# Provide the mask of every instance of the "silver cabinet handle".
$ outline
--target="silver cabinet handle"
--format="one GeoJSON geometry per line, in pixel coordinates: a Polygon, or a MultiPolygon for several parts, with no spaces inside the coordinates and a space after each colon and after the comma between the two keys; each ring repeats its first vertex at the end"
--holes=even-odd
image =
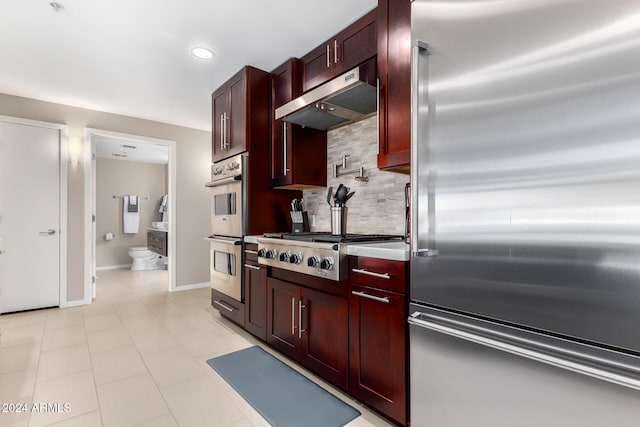
{"type": "Polygon", "coordinates": [[[379,278],[387,279],[391,278],[389,273],[378,273],[369,271],[362,269],[352,269],[353,272],[368,275],[379,278]]]}
{"type": "Polygon", "coordinates": [[[298,338],[302,338],[302,332],[306,332],[306,330],[302,329],[302,309],[306,307],[302,302],[303,301],[299,301],[298,316],[298,338]]]}
{"type": "Polygon", "coordinates": [[[223,136],[224,134],[223,143],[223,150],[229,149],[230,148],[230,144],[228,132],[228,121],[229,117],[225,111],[223,114],[223,136]]]}
{"type": "Polygon", "coordinates": [[[234,309],[223,302],[218,300],[214,300],[213,302],[224,309],[230,312],[233,312],[234,310],[234,309]]]}
{"type": "MultiPolygon", "coordinates": [[[[380,114],[376,114],[376,155],[380,155],[380,114]]],[[[376,79],[376,111],[380,111],[380,79],[376,79]]]]}
{"type": "Polygon", "coordinates": [[[283,173],[285,177],[288,173],[289,169],[287,167],[287,123],[283,121],[283,173]]]}
{"type": "Polygon", "coordinates": [[[220,150],[223,151],[224,149],[224,114],[221,114],[220,117],[220,150]]]}
{"type": "Polygon", "coordinates": [[[245,263],[244,266],[251,269],[256,270],[261,270],[261,267],[259,267],[251,265],[245,263]]]}
{"type": "Polygon", "coordinates": [[[387,303],[387,305],[390,301],[388,297],[379,297],[362,292],[356,291],[355,291],[350,292],[354,295],[369,299],[380,302],[387,303]]]}
{"type": "Polygon", "coordinates": [[[326,50],[327,68],[330,68],[331,65],[330,60],[330,45],[328,44],[327,43],[326,50]]]}
{"type": "Polygon", "coordinates": [[[337,63],[339,62],[339,58],[338,51],[339,48],[337,40],[334,40],[334,63],[338,64],[337,63]]]}
{"type": "Polygon", "coordinates": [[[49,229],[46,231],[41,231],[37,233],[40,235],[53,235],[57,232],[53,229],[49,229]]]}
{"type": "Polygon", "coordinates": [[[296,301],[295,303],[295,298],[292,298],[291,303],[292,301],[291,314],[291,325],[292,329],[291,331],[292,335],[295,335],[295,327],[296,329],[295,322],[295,307],[296,301]]]}
{"type": "Polygon", "coordinates": [[[209,236],[204,238],[204,240],[208,241],[213,242],[223,243],[231,245],[238,246],[242,245],[242,240],[228,239],[215,237],[213,236],[209,236]]]}
{"type": "Polygon", "coordinates": [[[248,249],[244,251],[246,252],[244,253],[248,253],[257,255],[257,251],[249,250],[248,249]]]}

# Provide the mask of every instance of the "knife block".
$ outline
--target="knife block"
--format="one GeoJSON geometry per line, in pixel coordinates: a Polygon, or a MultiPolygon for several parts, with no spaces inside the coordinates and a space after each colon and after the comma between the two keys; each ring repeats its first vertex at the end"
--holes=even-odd
{"type": "Polygon", "coordinates": [[[310,228],[308,219],[308,215],[306,211],[303,212],[299,211],[291,211],[292,225],[292,232],[295,233],[309,232],[310,228]]]}

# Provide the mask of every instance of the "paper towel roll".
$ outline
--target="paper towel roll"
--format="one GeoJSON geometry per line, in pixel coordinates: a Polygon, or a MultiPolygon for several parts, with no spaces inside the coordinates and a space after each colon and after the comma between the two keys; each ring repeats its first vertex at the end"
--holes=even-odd
{"type": "Polygon", "coordinates": [[[109,232],[104,235],[104,239],[107,241],[114,240],[112,239],[116,236],[113,233],[109,232]]]}

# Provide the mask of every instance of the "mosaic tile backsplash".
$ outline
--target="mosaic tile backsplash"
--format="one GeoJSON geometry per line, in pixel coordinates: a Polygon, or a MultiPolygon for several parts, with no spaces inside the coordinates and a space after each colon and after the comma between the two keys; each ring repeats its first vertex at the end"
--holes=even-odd
{"type": "MultiPolygon", "coordinates": [[[[333,186],[334,192],[341,183],[356,192],[348,202],[347,233],[386,234],[404,234],[404,186],[410,179],[409,175],[377,170],[377,125],[375,116],[328,132],[327,139],[327,186],[333,186]],[[343,155],[349,155],[345,171],[356,170],[355,172],[333,178],[333,164],[342,164],[343,155]],[[369,182],[362,182],[355,179],[359,172],[360,166],[364,166],[364,175],[369,177],[369,182]]],[[[304,190],[303,194],[306,208],[310,216],[315,214],[315,226],[310,227],[312,231],[330,231],[330,210],[326,200],[327,188],[304,190]]],[[[338,169],[339,174],[343,172],[342,165],[338,169]]]]}

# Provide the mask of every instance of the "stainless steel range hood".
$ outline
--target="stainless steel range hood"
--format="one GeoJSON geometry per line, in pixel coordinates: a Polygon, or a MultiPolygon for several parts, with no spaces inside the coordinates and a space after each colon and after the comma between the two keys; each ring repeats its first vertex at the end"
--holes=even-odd
{"type": "Polygon", "coordinates": [[[365,118],[377,110],[377,99],[376,66],[374,58],[318,87],[291,101],[275,110],[275,119],[321,130],[326,130],[365,118]]]}

